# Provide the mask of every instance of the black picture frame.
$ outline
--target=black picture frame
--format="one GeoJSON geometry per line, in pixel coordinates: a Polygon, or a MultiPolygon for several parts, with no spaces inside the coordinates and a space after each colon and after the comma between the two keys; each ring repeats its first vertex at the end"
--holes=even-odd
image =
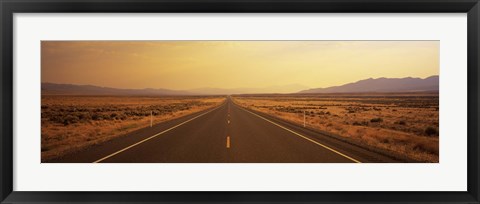
{"type": "Polygon", "coordinates": [[[1,102],[0,111],[1,115],[0,186],[0,197],[1,203],[66,203],[74,202],[87,203],[128,203],[151,202],[166,203],[175,202],[188,203],[192,202],[205,203],[238,203],[242,202],[259,203],[273,202],[294,203],[314,202],[319,203],[371,203],[375,202],[424,203],[479,203],[479,121],[479,52],[480,6],[478,0],[338,0],[234,0],[227,1],[217,0],[89,0],[82,1],[76,0],[71,1],[63,0],[0,0],[1,18],[1,54],[0,58],[1,66],[1,102]],[[212,12],[252,13],[256,12],[279,13],[298,13],[315,12],[342,13],[444,13],[467,13],[468,33],[468,186],[467,192],[25,192],[13,191],[13,116],[13,87],[13,14],[18,13],[118,13],[124,13],[167,12],[165,13],[212,12]]]}

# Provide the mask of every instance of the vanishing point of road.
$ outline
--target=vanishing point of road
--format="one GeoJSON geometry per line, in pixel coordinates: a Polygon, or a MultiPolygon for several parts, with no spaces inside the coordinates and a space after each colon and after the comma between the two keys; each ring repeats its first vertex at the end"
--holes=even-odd
{"type": "Polygon", "coordinates": [[[120,137],[84,150],[67,155],[59,159],[49,162],[70,163],[330,163],[399,162],[391,158],[348,143],[298,125],[287,122],[271,116],[241,107],[233,102],[231,98],[227,97],[226,101],[217,107],[141,129],[120,137]]]}

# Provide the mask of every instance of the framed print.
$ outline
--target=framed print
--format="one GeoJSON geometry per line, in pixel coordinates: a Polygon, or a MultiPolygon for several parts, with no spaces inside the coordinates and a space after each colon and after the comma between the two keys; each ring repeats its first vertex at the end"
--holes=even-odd
{"type": "Polygon", "coordinates": [[[478,1],[338,1],[166,1],[2,1],[2,54],[1,203],[111,202],[192,202],[289,202],[368,203],[372,202],[439,203],[478,203],[478,113],[478,52],[479,8],[478,1]]]}

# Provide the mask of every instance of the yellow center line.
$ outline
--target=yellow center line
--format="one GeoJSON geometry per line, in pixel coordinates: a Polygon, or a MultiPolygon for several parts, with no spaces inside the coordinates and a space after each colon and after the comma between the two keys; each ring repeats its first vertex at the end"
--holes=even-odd
{"type": "Polygon", "coordinates": [[[226,148],[230,148],[230,138],[231,137],[227,136],[226,143],[226,148]]]}
{"type": "Polygon", "coordinates": [[[154,135],[140,141],[124,148],[118,151],[104,157],[93,162],[94,163],[98,163],[116,155],[129,149],[142,143],[154,138],[167,132],[178,127],[191,121],[202,116],[215,110],[221,107],[222,105],[219,106],[211,110],[194,117],[190,119],[172,127],[154,135]]]}
{"type": "Polygon", "coordinates": [[[263,117],[257,114],[247,110],[245,108],[241,107],[244,111],[248,112],[277,126],[298,136],[309,141],[327,149],[344,157],[352,161],[357,163],[361,163],[361,162],[355,159],[340,152],[334,149],[316,141],[300,134],[281,125],[263,117]]]}

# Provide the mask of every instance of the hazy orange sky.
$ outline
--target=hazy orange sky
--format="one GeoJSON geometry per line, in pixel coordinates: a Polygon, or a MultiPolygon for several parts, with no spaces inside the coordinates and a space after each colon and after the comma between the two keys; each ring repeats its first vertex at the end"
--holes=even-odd
{"type": "Polygon", "coordinates": [[[426,77],[439,74],[439,41],[43,41],[41,48],[42,82],[77,84],[86,84],[119,88],[163,88],[180,90],[209,87],[214,88],[244,88],[265,87],[298,84],[313,88],[333,86],[357,81],[362,79],[384,77],[394,78],[407,77],[426,77]]]}

